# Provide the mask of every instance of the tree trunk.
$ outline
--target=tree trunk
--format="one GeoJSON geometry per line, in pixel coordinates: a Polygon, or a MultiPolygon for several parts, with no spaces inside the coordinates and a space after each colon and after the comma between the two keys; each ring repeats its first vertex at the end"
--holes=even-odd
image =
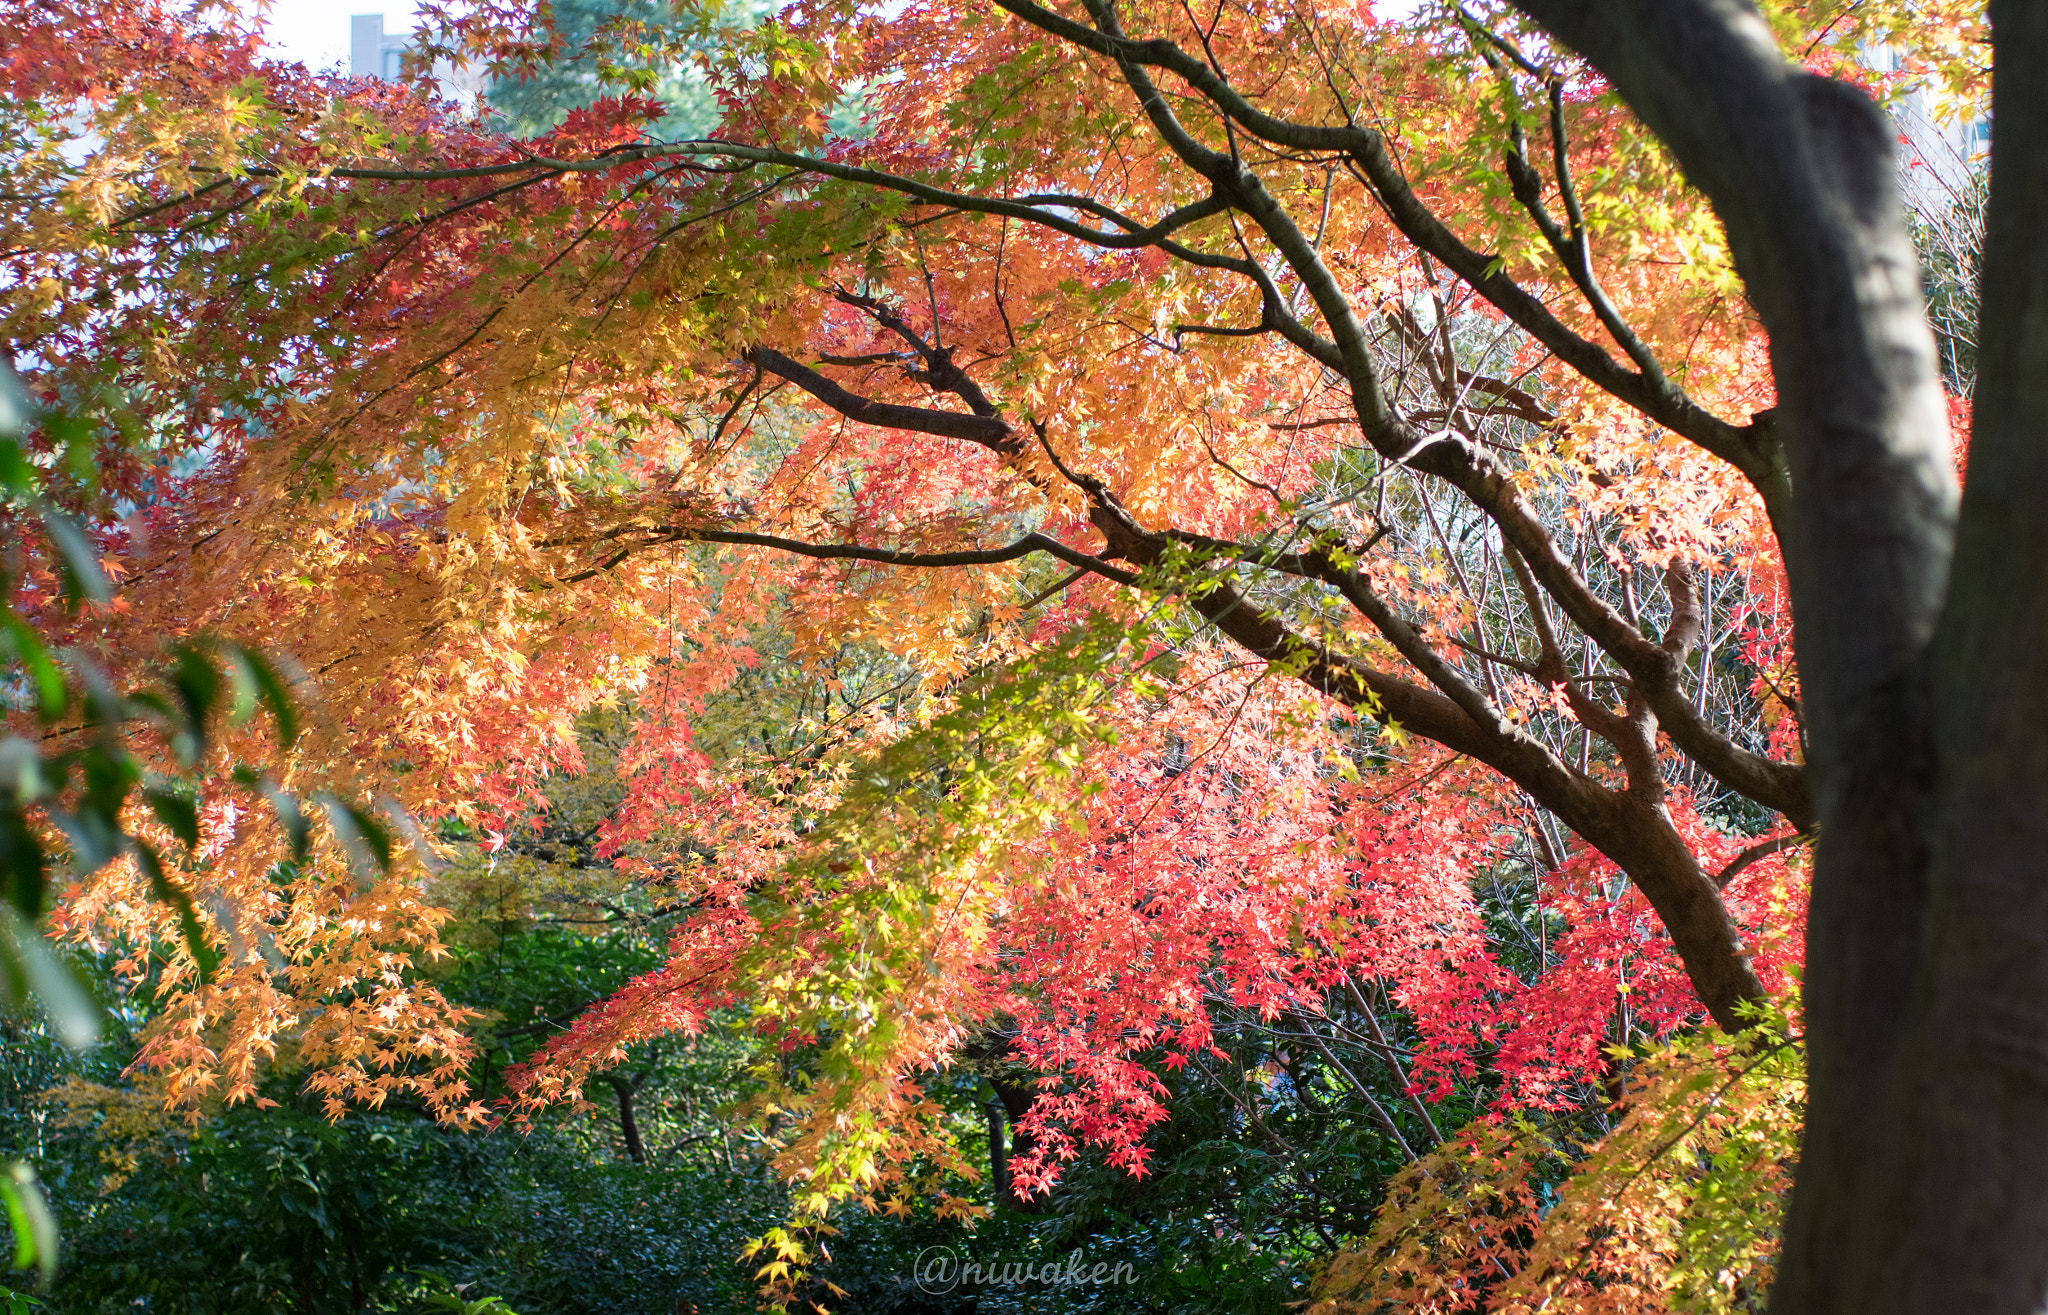
{"type": "Polygon", "coordinates": [[[1029,1214],[1042,1213],[1046,1203],[1043,1199],[1022,1197],[1016,1190],[1010,1175],[1009,1162],[1012,1153],[1028,1151],[1034,1143],[1029,1133],[1017,1133],[1012,1141],[1009,1133],[1029,1110],[1033,1097],[1028,1087],[1000,1078],[991,1078],[996,1098],[985,1103],[990,1149],[992,1186],[998,1203],[1007,1208],[1029,1214]]]}
{"type": "Polygon", "coordinates": [[[606,1076],[617,1097],[622,1134],[629,1158],[635,1165],[645,1165],[647,1158],[634,1109],[634,1096],[638,1087],[645,1079],[645,1074],[631,1082],[615,1072],[606,1076]]]}
{"type": "Polygon", "coordinates": [[[1928,908],[1902,1056],[1898,1062],[1892,1179],[1879,1185],[1877,1272],[1836,1289],[1869,1311],[2039,1312],[2048,1304],[2048,250],[2041,238],[2048,206],[2048,5],[1997,0],[1991,5],[1996,54],[1992,196],[1986,219],[1974,432],[1952,581],[1932,653],[1938,805],[1928,908]]]}

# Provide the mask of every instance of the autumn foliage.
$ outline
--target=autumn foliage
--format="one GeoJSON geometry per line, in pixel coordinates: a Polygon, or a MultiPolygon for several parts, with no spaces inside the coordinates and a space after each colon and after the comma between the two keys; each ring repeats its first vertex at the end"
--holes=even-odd
{"type": "MultiPolygon", "coordinates": [[[[1611,1047],[1740,1016],[1782,990],[1801,958],[1805,809],[1790,618],[1772,519],[1769,367],[1713,215],[1601,81],[1504,11],[1434,6],[1382,23],[1362,4],[1107,5],[798,3],[752,26],[690,8],[724,117],[711,141],[665,141],[659,105],[624,84],[533,140],[430,91],[281,66],[217,11],[86,1],[6,9],[0,331],[38,396],[98,418],[99,495],[75,491],[119,594],[75,619],[60,608],[52,552],[19,517],[17,609],[123,680],[148,671],[164,637],[216,632],[296,665],[308,725],[287,750],[231,729],[194,773],[205,837],[179,873],[224,961],[203,983],[167,909],[125,863],[72,873],[53,925],[123,959],[166,1005],[141,1057],[172,1100],[247,1099],[266,1065],[297,1064],[333,1110],[407,1096],[459,1121],[531,1114],[649,1038],[699,1029],[710,1010],[744,1003],[767,1053],[798,1057],[759,1097],[791,1127],[782,1162],[812,1220],[848,1198],[879,1208],[972,1175],[927,1087],[972,1040],[993,1030],[1038,1082],[1018,1183],[1043,1190],[1084,1150],[1142,1174],[1169,1069],[1208,1053],[1215,1002],[1271,1016],[1317,1010],[1332,991],[1376,991],[1413,1029],[1406,1076],[1424,1100],[1483,1074],[1499,1116],[1420,1162],[1394,1196],[1412,1215],[1436,1172],[1521,1177],[1520,1113],[1582,1107],[1610,1073],[1611,1047]],[[584,770],[580,720],[601,712],[629,726],[599,851],[680,915],[667,964],[581,1016],[492,1111],[465,1086],[468,1020],[420,975],[442,949],[441,863],[531,820],[552,777],[584,770]],[[228,763],[263,760],[284,786],[418,822],[391,875],[365,880],[333,835],[303,863],[228,763]],[[901,673],[888,699],[831,701],[788,746],[705,739],[706,711],[762,665],[831,693],[849,651],[901,673]],[[1536,957],[1512,961],[1473,877],[1519,873],[1536,957]],[[1147,74],[1088,43],[1171,43],[1147,74]],[[1370,134],[1304,146],[1256,116],[1370,134]],[[855,87],[865,117],[850,138],[826,126],[855,87]]],[[[524,6],[448,6],[426,50],[516,76],[564,54],[524,6]]],[[[1832,53],[1905,27],[1894,6],[1776,5],[1782,38],[1832,53]]],[[[1896,74],[1971,92],[1967,11],[1896,74]]]]}
{"type": "Polygon", "coordinates": [[[1747,1311],[1759,1309],[1770,1287],[1804,1105],[1804,1070],[1789,1017],[1782,1013],[1743,1039],[1710,1031],[1626,1057],[1634,1064],[1623,1115],[1603,1138],[1577,1146],[1518,1115],[1476,1122],[1399,1175],[1370,1235],[1338,1256],[1319,1281],[1313,1315],[1349,1315],[1392,1308],[1425,1312],[1747,1311]]]}

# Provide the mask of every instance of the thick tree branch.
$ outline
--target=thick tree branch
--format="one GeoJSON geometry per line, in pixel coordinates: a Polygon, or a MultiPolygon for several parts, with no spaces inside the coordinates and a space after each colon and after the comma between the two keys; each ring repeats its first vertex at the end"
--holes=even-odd
{"type": "Polygon", "coordinates": [[[632,552],[674,543],[699,542],[768,548],[818,560],[857,561],[904,568],[937,569],[999,564],[1041,552],[1081,569],[1125,585],[1136,583],[1139,575],[1038,533],[1028,534],[1011,543],[997,548],[926,552],[878,548],[855,544],[817,543],[774,535],[691,526],[659,526],[643,533],[601,566],[558,578],[557,584],[572,584],[606,573],[632,552]]]}
{"type": "Polygon", "coordinates": [[[750,363],[793,383],[842,415],[861,423],[965,440],[1004,455],[1015,455],[1024,445],[1012,426],[996,416],[968,414],[875,401],[851,392],[820,373],[769,347],[754,347],[745,354],[750,363]]]}
{"type": "Polygon", "coordinates": [[[1502,160],[1514,195],[1534,222],[1607,332],[1637,366],[1643,378],[1655,389],[1666,390],[1672,388],[1655,355],[1625,321],[1600,284],[1593,268],[1590,238],[1570,170],[1561,81],[1554,78],[1549,83],[1549,115],[1555,182],[1569,229],[1560,226],[1543,203],[1541,179],[1527,157],[1526,135],[1518,121],[1511,129],[1510,148],[1502,160]]]}
{"type": "Polygon", "coordinates": [[[955,363],[953,349],[939,347],[927,342],[892,308],[875,298],[841,289],[834,294],[837,301],[861,310],[882,326],[905,340],[925,363],[923,371],[913,371],[911,376],[937,391],[952,393],[961,398],[975,415],[990,419],[998,415],[997,409],[978,384],[955,363]]]}
{"type": "Polygon", "coordinates": [[[1746,869],[1762,859],[1787,849],[1810,842],[1814,838],[1811,834],[1795,832],[1755,844],[1745,849],[1726,865],[1715,877],[1717,887],[1724,890],[1746,869]]]}

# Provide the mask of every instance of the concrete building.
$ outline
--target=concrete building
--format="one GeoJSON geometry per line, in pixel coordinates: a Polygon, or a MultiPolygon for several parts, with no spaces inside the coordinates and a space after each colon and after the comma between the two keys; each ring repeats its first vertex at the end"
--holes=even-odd
{"type": "Polygon", "coordinates": [[[399,75],[402,59],[409,41],[409,33],[385,33],[383,15],[378,13],[352,15],[350,21],[350,74],[357,77],[374,77],[391,80],[399,75]]]}
{"type": "MultiPolygon", "coordinates": [[[[350,21],[350,76],[396,80],[400,75],[404,58],[410,46],[410,33],[385,31],[382,12],[352,15],[350,21]]],[[[488,84],[488,79],[477,69],[456,69],[438,60],[434,69],[435,80],[441,95],[469,107],[474,106],[488,84]]]]}
{"type": "MultiPolygon", "coordinates": [[[[1900,147],[1902,192],[1909,207],[1922,212],[1938,211],[1972,193],[1971,182],[1987,165],[1992,125],[1988,116],[1964,117],[1939,104],[1928,87],[1915,87],[1892,106],[1892,116],[1903,139],[1900,147]]],[[[1900,66],[1901,52],[1889,46],[1865,50],[1862,61],[1877,72],[1896,72],[1900,66]]]]}

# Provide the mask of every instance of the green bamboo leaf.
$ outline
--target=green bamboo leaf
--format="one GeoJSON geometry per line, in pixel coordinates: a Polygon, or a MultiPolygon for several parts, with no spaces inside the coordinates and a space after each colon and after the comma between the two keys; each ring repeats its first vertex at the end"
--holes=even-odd
{"type": "Polygon", "coordinates": [[[130,851],[139,866],[149,878],[154,896],[174,908],[179,915],[183,940],[195,961],[202,982],[210,982],[219,963],[219,955],[207,942],[190,898],[170,880],[165,867],[154,849],[145,842],[130,838],[130,851]]]}
{"type": "MultiPolygon", "coordinates": [[[[0,440],[0,490],[13,497],[28,497],[34,492],[37,482],[36,471],[19,445],[11,439],[0,440]]],[[[0,412],[4,412],[7,406],[4,398],[0,398],[0,412]]],[[[5,429],[4,422],[0,422],[0,431],[5,429]]]]}
{"type": "Polygon", "coordinates": [[[4,977],[8,1006],[18,1008],[32,1001],[44,1014],[62,1042],[75,1051],[87,1050],[99,1041],[103,1012],[73,970],[56,954],[30,921],[10,906],[0,905],[0,961],[4,961],[4,977]]]}
{"type": "Polygon", "coordinates": [[[287,835],[292,851],[292,862],[299,863],[305,860],[310,850],[311,822],[295,796],[280,789],[254,769],[243,766],[237,768],[234,774],[237,781],[261,794],[271,806],[287,835]]]}
{"type": "Polygon", "coordinates": [[[63,788],[64,760],[46,761],[35,745],[20,736],[9,735],[0,740],[0,796],[17,808],[23,808],[63,788]]]}
{"type": "Polygon", "coordinates": [[[33,401],[14,373],[4,362],[0,362],[0,435],[11,437],[18,436],[27,430],[38,409],[33,401]]]}
{"type": "Polygon", "coordinates": [[[9,613],[0,624],[0,651],[11,651],[26,670],[36,690],[39,717],[47,723],[62,716],[69,700],[62,674],[31,627],[19,617],[9,613]]]}
{"type": "Polygon", "coordinates": [[[43,413],[42,429],[50,441],[62,451],[65,464],[79,484],[88,489],[97,489],[96,426],[84,417],[61,411],[43,413]]]}
{"type": "Polygon", "coordinates": [[[178,696],[181,713],[172,737],[173,746],[181,760],[189,764],[197,763],[204,755],[207,736],[207,723],[221,695],[220,674],[209,657],[194,645],[180,644],[174,650],[174,660],[167,678],[178,696]]]}
{"type": "Polygon", "coordinates": [[[30,917],[40,916],[44,893],[47,860],[41,844],[21,809],[11,805],[0,806],[0,880],[6,881],[5,898],[8,904],[30,917]]]}
{"type": "MultiPolygon", "coordinates": [[[[237,681],[246,681],[252,686],[255,697],[269,709],[276,723],[280,747],[288,749],[296,742],[299,732],[296,707],[287,683],[273,665],[258,651],[232,643],[227,647],[237,681]]],[[[247,720],[238,701],[236,721],[247,720]]]]}
{"type": "Polygon", "coordinates": [[[76,811],[51,808],[48,813],[49,820],[63,832],[71,850],[71,866],[81,874],[96,872],[119,855],[122,849],[122,834],[117,823],[117,810],[101,809],[88,803],[76,811]]]}
{"type": "Polygon", "coordinates": [[[61,511],[46,507],[42,513],[44,526],[58,552],[62,595],[68,608],[83,600],[104,604],[112,599],[111,585],[101,566],[99,555],[82,529],[61,511]]]}
{"type": "Polygon", "coordinates": [[[193,800],[167,790],[152,789],[144,791],[144,797],[159,820],[190,849],[197,849],[199,842],[199,828],[197,808],[193,800]]]}
{"type": "Polygon", "coordinates": [[[20,1269],[36,1266],[46,1284],[54,1277],[59,1238],[56,1222],[34,1172],[28,1165],[17,1162],[0,1171],[0,1205],[4,1207],[16,1240],[13,1268],[20,1269]]]}
{"type": "Polygon", "coordinates": [[[330,825],[360,880],[369,881],[372,867],[379,871],[388,872],[391,866],[391,848],[389,834],[381,824],[364,812],[331,795],[323,795],[318,797],[327,814],[330,825]]]}

